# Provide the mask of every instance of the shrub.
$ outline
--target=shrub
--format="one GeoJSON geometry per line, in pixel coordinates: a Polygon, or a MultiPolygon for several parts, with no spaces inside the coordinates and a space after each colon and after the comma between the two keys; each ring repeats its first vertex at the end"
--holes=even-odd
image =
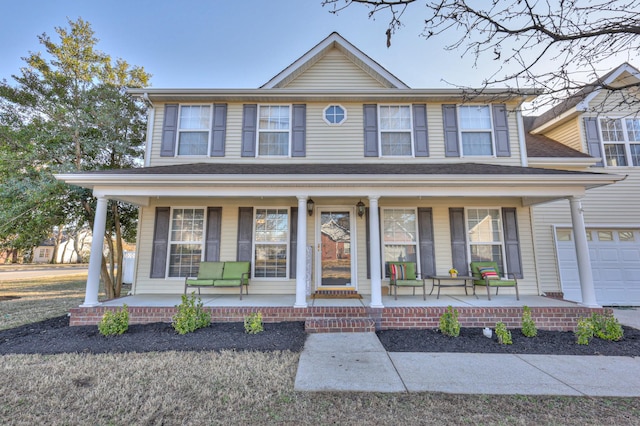
{"type": "Polygon", "coordinates": [[[453,337],[459,336],[460,332],[460,325],[458,319],[458,311],[453,309],[452,306],[448,306],[447,311],[440,316],[439,326],[439,330],[444,334],[453,337]]]}
{"type": "Polygon", "coordinates": [[[587,345],[594,336],[604,340],[613,341],[620,341],[624,336],[624,332],[618,320],[612,314],[602,315],[594,313],[590,318],[583,318],[579,320],[575,334],[576,334],[578,344],[587,345]]]}
{"type": "Polygon", "coordinates": [[[583,318],[578,321],[577,326],[575,333],[577,340],[578,345],[588,345],[590,341],[594,336],[594,332],[593,325],[590,318],[583,318]]]}
{"type": "Polygon", "coordinates": [[[264,331],[262,317],[262,312],[256,312],[258,313],[253,313],[249,315],[244,317],[244,324],[245,332],[249,334],[256,334],[264,331]]]}
{"type": "Polygon", "coordinates": [[[495,331],[498,339],[499,344],[505,344],[509,345],[512,344],[512,338],[511,333],[506,327],[506,325],[502,322],[498,322],[495,327],[495,331]]]}
{"type": "Polygon", "coordinates": [[[198,297],[196,302],[195,292],[190,296],[182,295],[182,303],[176,306],[178,309],[177,313],[172,317],[172,327],[180,334],[185,334],[210,325],[211,321],[211,315],[203,309],[203,305],[200,298],[198,297]]]}
{"type": "Polygon", "coordinates": [[[537,329],[534,321],[531,316],[531,310],[526,304],[523,308],[522,325],[522,334],[527,337],[533,337],[537,336],[537,329]]]}
{"type": "Polygon", "coordinates": [[[128,330],[129,322],[129,316],[127,306],[125,303],[122,308],[118,310],[106,310],[98,326],[98,328],[100,333],[105,336],[113,336],[122,334],[128,330]]]}

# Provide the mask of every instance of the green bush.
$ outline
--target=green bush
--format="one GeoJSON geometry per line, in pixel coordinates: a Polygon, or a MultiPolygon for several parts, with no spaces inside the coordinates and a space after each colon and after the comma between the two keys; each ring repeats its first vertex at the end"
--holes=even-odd
{"type": "Polygon", "coordinates": [[[125,303],[122,308],[118,310],[106,310],[98,326],[98,328],[100,333],[105,336],[113,336],[122,334],[128,330],[129,322],[129,316],[127,306],[125,303]]]}
{"type": "Polygon", "coordinates": [[[176,306],[178,310],[176,314],[172,318],[172,327],[180,334],[184,334],[189,333],[201,328],[209,326],[211,322],[211,316],[209,312],[204,311],[200,297],[196,298],[195,293],[192,293],[191,296],[182,295],[182,303],[176,306]]]}
{"type": "Polygon", "coordinates": [[[611,341],[620,341],[624,336],[624,332],[621,325],[613,315],[609,314],[602,315],[594,313],[590,318],[583,318],[579,320],[576,332],[577,342],[578,344],[587,345],[594,336],[604,340],[611,341]]]}
{"type": "Polygon", "coordinates": [[[447,311],[440,316],[439,325],[439,330],[445,335],[453,337],[458,337],[460,333],[460,325],[458,319],[458,311],[453,309],[452,306],[448,306],[447,311]]]}
{"type": "Polygon", "coordinates": [[[533,337],[537,336],[537,329],[534,321],[531,315],[531,310],[527,305],[523,306],[522,327],[522,334],[527,337],[533,337]]]}
{"type": "Polygon", "coordinates": [[[244,324],[245,332],[249,334],[256,334],[264,331],[263,323],[262,319],[262,315],[261,311],[256,313],[252,313],[244,318],[244,324]]]}
{"type": "Polygon", "coordinates": [[[511,332],[507,329],[505,324],[502,322],[498,322],[495,327],[495,330],[498,340],[499,343],[508,345],[512,344],[512,339],[511,332]]]}

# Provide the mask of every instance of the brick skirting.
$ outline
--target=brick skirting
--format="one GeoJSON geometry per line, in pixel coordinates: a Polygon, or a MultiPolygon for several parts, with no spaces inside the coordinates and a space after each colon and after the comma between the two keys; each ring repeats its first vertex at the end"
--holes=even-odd
{"type": "MultiPolygon", "coordinates": [[[[446,307],[400,307],[386,308],[350,307],[309,307],[305,308],[283,307],[204,307],[211,313],[213,322],[243,322],[245,316],[255,312],[262,312],[264,323],[299,321],[309,325],[309,332],[370,331],[371,327],[367,324],[372,323],[375,330],[396,329],[433,329],[438,327],[440,316],[446,311],[446,307]]],[[[580,318],[589,317],[593,313],[603,314],[613,312],[608,308],[592,308],[573,306],[571,307],[531,307],[532,317],[538,329],[547,330],[574,331],[580,318]]],[[[522,307],[455,307],[459,314],[459,322],[462,327],[494,327],[497,322],[501,321],[509,328],[521,328],[522,307]]],[[[156,322],[169,322],[176,311],[176,307],[140,307],[128,306],[130,324],[140,324],[156,322]]],[[[74,326],[98,324],[106,310],[116,310],[118,307],[80,307],[71,309],[70,325],[74,326]]]]}

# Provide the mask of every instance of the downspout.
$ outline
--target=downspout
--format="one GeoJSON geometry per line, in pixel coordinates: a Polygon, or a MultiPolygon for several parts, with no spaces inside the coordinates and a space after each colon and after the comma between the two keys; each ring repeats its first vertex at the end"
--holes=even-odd
{"type": "Polygon", "coordinates": [[[150,165],[151,149],[153,137],[153,129],[155,117],[155,109],[146,92],[142,96],[143,101],[148,108],[148,113],[147,115],[148,119],[146,133],[145,151],[144,158],[144,167],[149,167],[150,165]]]}
{"type": "Polygon", "coordinates": [[[520,147],[521,165],[523,167],[528,167],[528,160],[525,135],[522,113],[520,106],[517,107],[516,113],[518,129],[519,147],[520,147]]]}

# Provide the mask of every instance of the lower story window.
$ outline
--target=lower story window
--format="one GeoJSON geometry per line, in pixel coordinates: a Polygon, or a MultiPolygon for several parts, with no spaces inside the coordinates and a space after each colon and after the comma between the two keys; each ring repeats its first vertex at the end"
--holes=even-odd
{"type": "Polygon", "coordinates": [[[496,208],[482,208],[480,209],[467,209],[467,227],[470,257],[471,262],[482,261],[493,261],[497,263],[501,269],[504,267],[502,224],[500,209],[496,208]]]}
{"type": "Polygon", "coordinates": [[[174,208],[172,212],[171,220],[169,260],[168,273],[168,277],[177,277],[196,276],[202,256],[204,232],[204,209],[200,208],[174,208]]]}
{"type": "Polygon", "coordinates": [[[254,272],[253,276],[257,278],[287,278],[287,271],[289,231],[289,212],[287,208],[282,209],[274,208],[266,208],[262,209],[258,208],[255,213],[254,252],[254,272]]]}
{"type": "Polygon", "coordinates": [[[415,209],[395,208],[387,208],[382,210],[383,242],[383,255],[386,277],[389,277],[388,262],[413,262],[417,263],[417,226],[416,213],[415,209]]]}

